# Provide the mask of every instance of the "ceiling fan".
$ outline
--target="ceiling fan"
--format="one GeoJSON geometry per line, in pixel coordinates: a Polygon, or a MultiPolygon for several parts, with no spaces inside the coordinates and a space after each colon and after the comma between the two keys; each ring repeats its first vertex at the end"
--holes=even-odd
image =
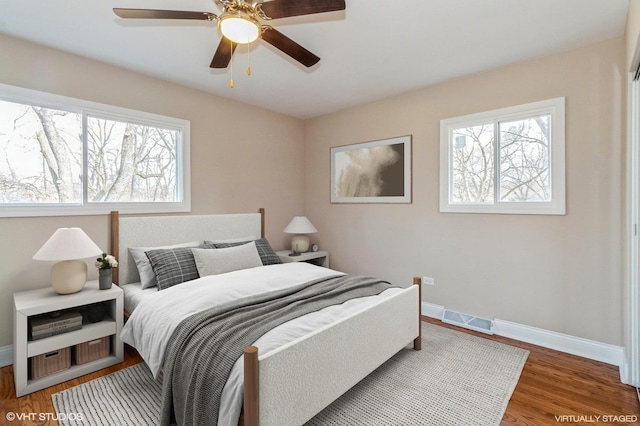
{"type": "Polygon", "coordinates": [[[226,68],[238,44],[248,44],[260,38],[286,54],[306,67],[310,67],[316,64],[320,58],[269,25],[261,22],[283,18],[342,10],[346,9],[345,0],[274,0],[254,3],[248,0],[214,0],[216,4],[223,8],[223,13],[219,16],[210,12],[167,10],[113,8],[114,13],[124,19],[179,19],[217,21],[218,28],[223,35],[210,65],[211,68],[226,68]]]}

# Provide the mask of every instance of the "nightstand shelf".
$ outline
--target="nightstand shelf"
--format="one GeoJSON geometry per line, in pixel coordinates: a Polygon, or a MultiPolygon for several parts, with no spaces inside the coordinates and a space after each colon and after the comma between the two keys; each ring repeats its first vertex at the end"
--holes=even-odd
{"type": "Polygon", "coordinates": [[[27,357],[31,357],[56,350],[65,347],[74,345],[99,338],[116,334],[117,326],[116,321],[108,319],[96,323],[84,324],[82,329],[72,332],[46,338],[34,341],[29,341],[27,345],[27,357]]]}
{"type": "Polygon", "coordinates": [[[123,324],[123,298],[122,291],[117,285],[107,290],[99,290],[97,281],[88,281],[82,291],[68,295],[59,295],[50,288],[14,293],[14,362],[13,366],[16,391],[18,397],[92,372],[122,362],[124,349],[120,336],[123,324]],[[70,368],[33,380],[28,377],[29,358],[94,340],[110,336],[110,352],[108,356],[83,364],[72,364],[70,368]],[[81,329],[37,340],[29,340],[29,317],[67,309],[72,309],[105,301],[107,307],[104,320],[93,323],[84,323],[81,329]]]}
{"type": "Polygon", "coordinates": [[[288,256],[292,252],[289,250],[284,250],[282,251],[278,251],[275,253],[279,256],[283,263],[302,262],[306,262],[325,267],[329,268],[329,252],[327,251],[308,252],[302,253],[298,256],[288,256]]]}

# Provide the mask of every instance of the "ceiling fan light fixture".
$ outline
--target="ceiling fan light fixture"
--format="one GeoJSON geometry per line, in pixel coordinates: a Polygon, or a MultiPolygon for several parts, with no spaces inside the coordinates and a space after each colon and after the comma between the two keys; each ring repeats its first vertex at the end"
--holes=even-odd
{"type": "Polygon", "coordinates": [[[178,10],[113,8],[114,13],[121,18],[130,19],[176,19],[208,21],[217,21],[218,30],[223,37],[220,41],[210,64],[210,68],[217,69],[227,68],[231,63],[231,59],[238,44],[245,44],[249,55],[252,42],[260,38],[264,41],[307,68],[311,67],[318,63],[320,58],[294,41],[270,26],[260,24],[263,20],[270,21],[276,19],[317,14],[336,11],[345,10],[345,0],[213,0],[224,11],[219,17],[216,13],[178,10]]]}
{"type": "Polygon", "coordinates": [[[246,14],[240,12],[238,13],[225,13],[221,16],[220,16],[218,25],[220,31],[224,37],[238,44],[247,44],[252,42],[259,38],[261,32],[261,28],[258,22],[246,14]]]}

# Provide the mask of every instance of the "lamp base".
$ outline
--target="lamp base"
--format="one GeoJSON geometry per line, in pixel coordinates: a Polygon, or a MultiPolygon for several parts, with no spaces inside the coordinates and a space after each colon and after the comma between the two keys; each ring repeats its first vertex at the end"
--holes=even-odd
{"type": "Polygon", "coordinates": [[[86,282],[87,272],[87,265],[84,261],[78,260],[66,260],[54,264],[51,269],[51,284],[55,292],[59,294],[70,294],[78,292],[82,290],[86,282]]]}
{"type": "Polygon", "coordinates": [[[309,246],[310,240],[308,236],[304,235],[294,235],[291,240],[291,248],[292,252],[297,253],[303,253],[309,251],[309,246]]]}

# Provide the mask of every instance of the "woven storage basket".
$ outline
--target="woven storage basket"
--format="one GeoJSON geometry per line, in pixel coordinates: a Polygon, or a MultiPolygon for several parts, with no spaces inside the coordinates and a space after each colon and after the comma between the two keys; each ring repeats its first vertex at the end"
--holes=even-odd
{"type": "Polygon", "coordinates": [[[106,336],[99,339],[94,340],[82,343],[74,346],[74,360],[76,365],[84,364],[93,361],[109,356],[110,350],[110,336],[106,336]]]}
{"type": "Polygon", "coordinates": [[[71,364],[71,347],[67,347],[61,349],[29,358],[31,377],[32,380],[38,379],[55,373],[62,370],[70,368],[71,364]]]}

